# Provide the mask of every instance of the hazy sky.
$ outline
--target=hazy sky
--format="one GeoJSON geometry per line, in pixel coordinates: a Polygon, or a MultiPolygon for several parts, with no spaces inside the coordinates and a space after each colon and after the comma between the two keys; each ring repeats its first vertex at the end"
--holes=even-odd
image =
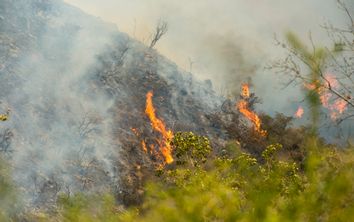
{"type": "Polygon", "coordinates": [[[115,23],[121,31],[126,32],[144,42],[160,17],[169,23],[169,32],[157,47],[161,52],[178,63],[181,67],[189,69],[189,58],[196,61],[195,65],[198,67],[197,61],[199,56],[198,52],[208,38],[216,34],[225,35],[231,35],[235,38],[246,38],[250,43],[264,52],[273,48],[273,34],[277,32],[280,36],[284,31],[291,30],[305,34],[310,30],[315,33],[319,30],[319,25],[326,20],[336,21],[341,18],[335,0],[213,0],[130,0],[64,0],[67,2],[78,7],[87,12],[109,22],[115,23]]]}
{"type": "MultiPolygon", "coordinates": [[[[292,30],[306,39],[310,30],[316,42],[325,42],[326,34],[319,26],[326,21],[343,24],[344,17],[337,5],[335,0],[192,0],[86,0],[64,0],[67,2],[80,8],[90,14],[116,24],[119,30],[127,33],[141,41],[147,41],[148,37],[159,18],[169,22],[169,31],[159,43],[156,48],[163,54],[175,62],[182,68],[192,72],[201,79],[211,78],[217,86],[219,80],[232,75],[242,76],[247,75],[255,75],[253,66],[261,67],[270,60],[279,54],[280,50],[274,46],[274,32],[281,38],[285,31],[292,30]]],[[[259,84],[263,84],[275,78],[273,74],[263,73],[262,69],[256,69],[259,84]]],[[[263,86],[259,91],[266,97],[275,93],[263,86]]],[[[287,98],[279,98],[279,103],[282,104],[287,98]]],[[[223,88],[220,84],[216,87],[223,88]]]]}

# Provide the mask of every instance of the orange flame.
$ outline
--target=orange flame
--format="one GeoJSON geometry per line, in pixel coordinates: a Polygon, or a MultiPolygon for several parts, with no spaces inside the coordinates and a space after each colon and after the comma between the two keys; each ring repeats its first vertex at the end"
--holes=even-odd
{"type": "Polygon", "coordinates": [[[237,103],[237,107],[240,112],[248,119],[253,123],[255,131],[259,133],[261,136],[265,136],[267,133],[265,130],[261,129],[261,121],[259,117],[256,113],[249,109],[249,105],[247,99],[250,97],[249,86],[248,84],[242,84],[242,86],[241,95],[243,99],[242,99],[237,103]]]}
{"type": "Polygon", "coordinates": [[[148,152],[146,144],[144,140],[142,140],[141,143],[143,149],[146,154],[148,152]]]}
{"type": "MultiPolygon", "coordinates": [[[[344,112],[346,110],[347,106],[347,102],[341,99],[337,99],[332,103],[329,102],[330,98],[331,100],[332,95],[329,90],[326,89],[322,96],[321,94],[321,99],[323,106],[329,109],[331,118],[332,120],[336,120],[338,116],[344,112]]],[[[331,74],[327,74],[325,77],[328,82],[328,87],[330,87],[334,89],[337,89],[339,86],[339,84],[335,76],[331,74]]]]}
{"type": "Polygon", "coordinates": [[[137,129],[135,128],[131,128],[132,132],[137,136],[139,136],[139,133],[137,129]]]}
{"type": "MultiPolygon", "coordinates": [[[[147,153],[148,152],[147,147],[144,139],[143,141],[142,139],[141,144],[144,152],[147,153]]],[[[139,132],[136,128],[131,128],[132,131],[138,138],[140,134],[139,132]]]]}
{"type": "Polygon", "coordinates": [[[247,84],[242,84],[241,92],[241,96],[244,98],[249,98],[250,96],[249,85],[247,84]]]}
{"type": "Polygon", "coordinates": [[[325,81],[326,86],[322,86],[318,83],[314,84],[305,84],[305,88],[309,89],[310,90],[314,90],[318,93],[322,105],[329,110],[331,119],[336,120],[340,114],[342,114],[347,108],[347,102],[339,98],[335,99],[334,103],[333,100],[333,95],[328,88],[337,89],[339,88],[339,84],[335,76],[331,74],[327,74],[325,75],[326,83],[325,81]],[[317,87],[314,85],[318,85],[317,87]]]}
{"type": "Polygon", "coordinates": [[[149,118],[153,129],[158,132],[162,135],[162,140],[159,141],[159,146],[166,163],[168,164],[173,162],[172,152],[172,148],[170,144],[170,142],[173,137],[174,136],[172,131],[166,129],[164,122],[156,116],[155,111],[152,100],[153,94],[152,90],[146,94],[146,107],[145,112],[146,114],[149,118]]]}
{"type": "Polygon", "coordinates": [[[300,105],[294,115],[296,118],[302,118],[302,117],[304,113],[304,110],[300,105]]]}

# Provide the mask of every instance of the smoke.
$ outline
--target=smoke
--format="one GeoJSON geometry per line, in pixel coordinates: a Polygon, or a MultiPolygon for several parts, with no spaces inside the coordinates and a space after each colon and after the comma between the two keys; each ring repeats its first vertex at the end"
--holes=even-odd
{"type": "Polygon", "coordinates": [[[231,33],[226,35],[212,34],[206,37],[202,43],[204,47],[199,49],[202,56],[197,62],[201,63],[208,70],[215,75],[219,76],[213,81],[218,92],[222,95],[233,94],[234,96],[239,94],[240,86],[242,82],[249,81],[250,77],[254,76],[262,63],[262,54],[260,49],[250,41],[248,41],[244,38],[240,36],[234,36],[236,35],[231,33]]]}
{"type": "MultiPolygon", "coordinates": [[[[7,128],[13,132],[11,161],[15,180],[23,190],[24,198],[29,205],[55,202],[55,195],[60,192],[70,193],[82,190],[97,191],[111,189],[111,184],[116,184],[117,176],[112,162],[117,156],[120,141],[112,130],[118,128],[116,119],[127,122],[123,115],[118,118],[111,111],[115,103],[127,105],[130,112],[138,115],[142,112],[133,109],[137,104],[129,104],[127,96],[139,100],[141,96],[135,91],[144,91],[147,87],[130,79],[148,78],[141,67],[152,70],[149,78],[156,78],[153,74],[157,74],[166,78],[156,83],[166,95],[171,93],[171,105],[175,113],[165,115],[175,116],[180,121],[193,122],[193,115],[198,116],[190,105],[192,96],[206,105],[200,105],[200,110],[215,106],[216,97],[211,98],[212,94],[190,74],[180,75],[181,70],[161,56],[157,57],[156,63],[141,53],[143,46],[135,43],[124,64],[116,65],[117,61],[112,61],[113,65],[104,68],[110,72],[119,75],[121,83],[114,93],[118,97],[115,101],[95,84],[96,73],[91,70],[99,69],[102,64],[98,62],[98,55],[103,54],[118,42],[122,41],[128,37],[118,33],[115,26],[85,15],[77,9],[63,4],[59,1],[25,0],[16,1],[0,0],[0,16],[1,58],[0,71],[4,81],[1,84],[1,110],[11,109],[10,120],[2,124],[4,133],[7,128]],[[134,82],[132,90],[128,88],[127,82],[134,82]],[[191,96],[185,99],[181,94],[191,96]]],[[[239,90],[240,83],[249,77],[253,77],[257,92],[265,100],[266,110],[280,110],[289,104],[289,96],[298,98],[297,90],[284,93],[274,93],[274,75],[265,76],[261,69],[265,57],[269,56],[274,28],[281,23],[283,28],[288,25],[281,21],[286,13],[263,4],[260,9],[254,8],[257,2],[241,4],[242,1],[225,1],[221,3],[209,0],[204,2],[176,1],[170,4],[160,0],[154,5],[147,6],[135,0],[115,8],[107,4],[94,1],[85,1],[96,7],[114,8],[108,12],[109,20],[144,42],[149,30],[160,17],[169,23],[170,32],[158,44],[158,49],[186,70],[194,73],[202,79],[212,78],[215,88],[222,94],[234,93],[239,90]],[[281,14],[274,13],[270,26],[265,25],[269,20],[257,22],[268,15],[270,9],[281,14]],[[141,13],[134,24],[129,8],[141,13]],[[257,20],[248,14],[252,8],[257,11],[252,14],[257,20]],[[245,23],[238,22],[246,18],[245,23]],[[116,22],[121,18],[123,23],[116,22]]],[[[304,10],[299,5],[295,11],[304,10]]],[[[273,1],[273,5],[284,1],[273,1]]],[[[130,130],[124,127],[120,132],[130,130]]],[[[291,7],[299,3],[291,3],[291,7]]]]}
{"type": "MultiPolygon", "coordinates": [[[[16,85],[5,93],[3,90],[2,108],[11,108],[10,120],[2,124],[3,129],[8,128],[13,132],[11,163],[13,167],[14,180],[23,190],[23,199],[30,205],[56,202],[55,195],[60,192],[70,193],[86,189],[96,191],[110,188],[111,183],[115,178],[113,170],[112,160],[117,153],[117,141],[112,141],[112,116],[109,110],[114,101],[95,88],[89,71],[97,66],[97,55],[101,53],[112,40],[113,33],[117,31],[114,26],[106,24],[83,14],[74,8],[52,2],[30,1],[16,1],[16,3],[4,2],[8,8],[2,16],[9,17],[8,13],[20,13],[16,11],[11,11],[11,5],[24,10],[22,19],[27,22],[27,26],[23,27],[15,23],[16,32],[6,34],[15,39],[18,34],[26,35],[23,39],[33,39],[33,44],[18,48],[16,56],[18,60],[11,80],[2,84],[12,84],[17,81],[16,85]],[[32,29],[30,25],[36,25],[40,21],[44,24],[41,28],[32,29]],[[43,8],[38,6],[48,6],[43,8]]],[[[2,74],[10,76],[9,70],[4,69],[2,74]]]]}
{"type": "Polygon", "coordinates": [[[100,17],[108,21],[118,24],[121,30],[144,42],[149,35],[157,20],[161,18],[169,23],[169,31],[156,46],[158,50],[185,70],[190,71],[198,78],[211,80],[217,92],[224,94],[239,88],[239,82],[248,77],[252,77],[257,91],[264,101],[262,109],[272,114],[277,111],[292,115],[297,109],[289,101],[301,100],[301,94],[298,89],[282,90],[283,85],[279,86],[283,81],[279,81],[279,77],[271,72],[263,70],[266,63],[277,57],[282,55],[282,51],[274,45],[274,34],[281,38],[284,32],[291,30],[299,35],[301,39],[308,40],[308,31],[312,32],[313,39],[321,44],[328,42],[325,31],[319,25],[329,20],[336,24],[343,24],[343,17],[334,0],[315,0],[285,1],[276,0],[262,1],[224,0],[186,1],[188,0],[172,1],[157,0],[146,2],[135,0],[128,1],[120,0],[90,1],[82,0],[65,0],[69,3],[76,5],[89,13],[100,17]]]}
{"type": "MultiPolygon", "coordinates": [[[[206,120],[202,114],[211,111],[220,101],[211,89],[211,83],[198,81],[189,73],[183,71],[155,51],[119,32],[114,25],[103,22],[59,1],[23,0],[15,3],[9,0],[0,0],[1,4],[7,7],[0,8],[1,20],[0,39],[5,46],[0,49],[0,71],[3,78],[1,84],[1,110],[11,109],[10,119],[2,124],[3,129],[0,138],[11,137],[11,147],[6,149],[9,154],[14,180],[21,189],[20,195],[30,209],[34,207],[54,207],[58,195],[63,193],[67,195],[82,191],[89,192],[112,191],[120,194],[136,188],[130,178],[133,173],[129,171],[139,164],[139,156],[140,148],[133,143],[138,139],[129,129],[136,126],[148,136],[151,128],[144,113],[145,95],[149,90],[153,90],[158,102],[156,106],[161,110],[163,118],[170,127],[177,119],[181,129],[186,129],[185,125],[200,132],[209,133],[202,125],[206,120]],[[122,180],[128,180],[126,187],[119,187],[122,180]],[[12,134],[5,134],[9,129],[12,134]],[[22,12],[19,17],[18,11],[22,12]]],[[[2,146],[10,141],[2,139],[6,142],[0,142],[0,150],[4,151],[2,146]]],[[[140,186],[141,181],[135,183],[140,186]]]]}

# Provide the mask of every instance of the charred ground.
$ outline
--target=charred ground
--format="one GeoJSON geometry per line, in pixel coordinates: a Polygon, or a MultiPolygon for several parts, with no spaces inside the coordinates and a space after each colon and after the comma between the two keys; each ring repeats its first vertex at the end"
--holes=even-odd
{"type": "MultiPolygon", "coordinates": [[[[79,192],[96,193],[110,191],[114,193],[117,202],[126,206],[141,204],[144,196],[144,185],[146,181],[156,177],[156,166],[160,160],[154,155],[144,153],[141,140],[158,150],[158,140],[160,135],[152,129],[149,119],[145,113],[146,95],[150,90],[154,93],[153,100],[157,116],[163,120],[166,126],[174,132],[193,132],[198,135],[208,137],[213,149],[211,155],[215,157],[232,156],[235,145],[262,161],[262,153],[270,144],[279,143],[284,147],[282,154],[283,158],[295,160],[299,164],[303,163],[305,154],[303,137],[308,129],[291,127],[292,118],[279,114],[273,118],[265,114],[259,115],[267,134],[261,135],[255,131],[249,121],[238,110],[236,104],[242,97],[226,99],[216,94],[212,89],[210,82],[196,80],[192,74],[184,71],[154,50],[118,31],[113,25],[105,23],[59,1],[43,1],[39,0],[23,1],[0,0],[0,74],[1,80],[0,105],[3,110],[11,108],[10,118],[2,127],[0,151],[9,161],[14,170],[14,182],[25,191],[21,196],[25,201],[27,209],[41,208],[55,210],[58,195],[64,194],[69,196],[79,192]],[[22,11],[20,17],[18,11],[22,11]]],[[[254,111],[258,99],[252,92],[247,101],[249,109],[254,111]]],[[[172,168],[178,163],[174,163],[166,167],[172,168]]]]}

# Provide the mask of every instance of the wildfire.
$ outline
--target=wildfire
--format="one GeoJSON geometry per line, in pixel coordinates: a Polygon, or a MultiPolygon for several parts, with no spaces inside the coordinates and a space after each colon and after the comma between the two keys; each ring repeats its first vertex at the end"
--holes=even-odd
{"type": "Polygon", "coordinates": [[[172,131],[166,129],[164,122],[156,116],[155,111],[152,100],[153,94],[152,90],[146,94],[146,107],[145,112],[146,114],[149,118],[153,129],[161,134],[162,138],[162,139],[158,141],[160,148],[160,150],[164,158],[166,163],[168,164],[173,162],[172,152],[172,148],[170,144],[170,142],[173,137],[174,136],[172,131]]]}
{"type": "Polygon", "coordinates": [[[250,96],[249,85],[247,84],[242,84],[241,91],[241,96],[244,98],[249,98],[250,96]]]}
{"type": "Polygon", "coordinates": [[[295,113],[294,116],[297,118],[302,118],[302,117],[304,113],[304,109],[300,106],[299,107],[295,113]]]}
{"type": "Polygon", "coordinates": [[[261,129],[261,121],[259,117],[256,113],[249,109],[249,105],[248,100],[250,97],[249,85],[247,84],[242,84],[241,93],[242,99],[237,103],[237,107],[240,112],[248,119],[253,123],[255,131],[259,133],[260,135],[265,136],[267,132],[265,130],[261,129]]]}
{"type": "Polygon", "coordinates": [[[142,140],[141,143],[143,149],[146,154],[148,152],[146,144],[144,140],[142,140]]]}
{"type": "MultiPolygon", "coordinates": [[[[148,152],[146,144],[144,139],[143,141],[142,139],[141,144],[141,145],[145,153],[147,153],[148,152]]],[[[132,131],[138,138],[140,135],[139,131],[135,128],[131,128],[132,131]]]]}
{"type": "Polygon", "coordinates": [[[135,128],[131,128],[132,132],[137,136],[139,136],[139,133],[137,129],[135,128]]]}
{"type": "Polygon", "coordinates": [[[322,86],[319,84],[305,84],[305,88],[309,89],[310,90],[315,90],[318,94],[319,95],[322,106],[328,109],[330,113],[330,116],[332,120],[336,120],[340,114],[342,114],[347,108],[347,102],[341,99],[337,98],[333,99],[333,95],[328,88],[334,89],[338,89],[339,85],[339,84],[335,76],[331,74],[326,74],[325,76],[326,82],[326,86],[322,86]],[[316,87],[315,86],[315,85],[320,85],[316,87]]]}

